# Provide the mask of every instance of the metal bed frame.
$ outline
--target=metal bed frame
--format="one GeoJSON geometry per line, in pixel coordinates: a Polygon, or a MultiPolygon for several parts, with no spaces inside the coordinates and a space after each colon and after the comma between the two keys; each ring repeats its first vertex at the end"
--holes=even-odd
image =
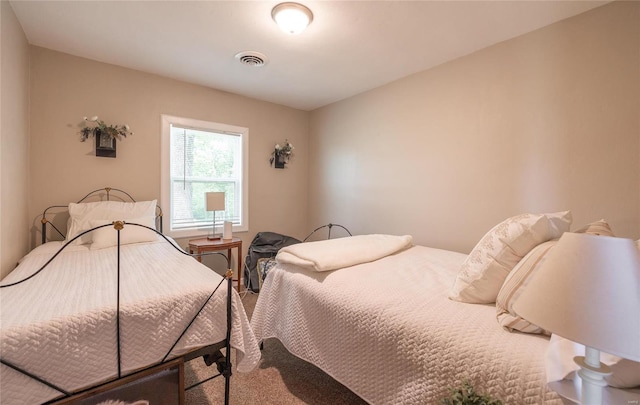
{"type": "MultiPolygon", "coordinates": [[[[182,254],[193,257],[197,256],[189,254],[173,243],[163,234],[155,229],[143,225],[121,221],[114,221],[113,223],[99,226],[83,232],[66,242],[43,266],[30,276],[16,282],[0,286],[0,289],[18,285],[38,275],[71,243],[82,236],[97,229],[113,226],[117,233],[117,282],[116,327],[117,357],[118,370],[116,378],[73,392],[48,382],[45,378],[35,375],[0,357],[0,363],[59,392],[62,396],[49,401],[44,404],[64,404],[71,403],[88,398],[95,394],[118,388],[133,381],[170,368],[179,367],[179,391],[180,404],[184,404],[184,393],[189,390],[204,383],[221,376],[225,378],[225,405],[229,405],[230,378],[232,374],[232,366],[230,357],[231,351],[232,301],[232,281],[233,272],[230,265],[230,259],[224,254],[220,252],[207,252],[200,255],[219,255],[225,258],[227,265],[227,271],[222,279],[204,302],[159,363],[152,364],[129,374],[123,374],[121,368],[120,304],[120,232],[125,226],[136,226],[145,228],[155,232],[182,254]],[[223,341],[197,349],[180,356],[169,359],[169,355],[226,279],[227,284],[226,319],[226,336],[223,341]],[[188,387],[184,387],[184,363],[194,359],[202,356],[206,365],[210,366],[215,363],[218,373],[193,384],[188,387]],[[225,348],[225,355],[219,350],[225,348]]],[[[44,209],[42,221],[42,243],[46,243],[46,227],[49,223],[62,237],[66,236],[45,217],[52,208],[66,208],[67,206],[54,205],[44,209]]],[[[136,201],[127,193],[121,190],[108,187],[103,189],[94,190],[77,202],[81,202],[104,190],[109,201],[111,191],[121,192],[134,202],[136,201]]],[[[157,218],[160,218],[160,230],[162,230],[162,210],[157,205],[157,218]]]]}
{"type": "Polygon", "coordinates": [[[352,236],[351,232],[345,227],[339,224],[338,224],[328,223],[330,224],[323,225],[313,230],[308,236],[304,238],[302,242],[306,242],[310,237],[320,230],[324,228],[328,228],[328,234],[327,239],[331,239],[331,231],[334,226],[337,227],[341,228],[350,236],[352,236]]]}
{"type": "MultiPolygon", "coordinates": [[[[67,209],[68,205],[54,205],[46,208],[43,212],[41,222],[41,243],[43,244],[47,242],[47,224],[49,224],[58,234],[64,238],[65,236],[47,217],[51,210],[56,209],[67,209]]],[[[119,189],[108,187],[94,190],[76,202],[81,203],[94,196],[100,197],[100,192],[104,191],[106,196],[106,201],[111,201],[111,192],[113,191],[121,193],[127,197],[132,203],[137,201],[127,192],[119,189]]],[[[156,204],[156,224],[159,230],[161,235],[163,231],[163,224],[162,220],[163,214],[161,207],[156,204]]],[[[125,201],[121,198],[119,198],[120,201],[125,201]]]]}

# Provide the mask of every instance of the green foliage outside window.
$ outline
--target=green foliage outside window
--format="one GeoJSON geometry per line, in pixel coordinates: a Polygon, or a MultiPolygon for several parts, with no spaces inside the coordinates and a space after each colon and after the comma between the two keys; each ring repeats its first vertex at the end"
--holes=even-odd
{"type": "Polygon", "coordinates": [[[214,191],[225,192],[225,207],[224,215],[216,211],[216,221],[219,223],[226,218],[239,218],[239,213],[235,212],[238,199],[237,193],[240,185],[241,146],[239,137],[220,133],[175,127],[172,127],[171,139],[172,147],[171,170],[173,199],[172,197],[174,221],[189,226],[197,224],[206,224],[213,219],[213,213],[205,210],[205,193],[214,191]]]}

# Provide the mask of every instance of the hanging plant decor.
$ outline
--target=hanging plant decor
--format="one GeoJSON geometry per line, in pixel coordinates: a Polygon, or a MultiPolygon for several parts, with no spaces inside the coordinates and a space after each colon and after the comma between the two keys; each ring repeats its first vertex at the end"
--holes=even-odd
{"type": "Polygon", "coordinates": [[[95,126],[85,126],[81,131],[81,141],[84,142],[90,137],[94,137],[96,141],[96,156],[105,157],[116,157],[116,140],[121,140],[129,135],[133,135],[128,125],[107,125],[96,116],[89,118],[83,117],[84,121],[88,123],[90,122],[95,123],[95,126]]]}
{"type": "Polygon", "coordinates": [[[276,144],[270,158],[270,164],[274,164],[274,168],[285,168],[285,164],[293,157],[294,146],[286,140],[283,147],[280,144],[276,144]]]}

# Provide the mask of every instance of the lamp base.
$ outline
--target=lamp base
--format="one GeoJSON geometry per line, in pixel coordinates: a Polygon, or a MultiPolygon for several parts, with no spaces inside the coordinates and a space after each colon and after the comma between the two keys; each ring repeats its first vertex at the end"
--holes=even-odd
{"type": "Polygon", "coordinates": [[[582,368],[577,372],[582,381],[582,404],[587,405],[602,405],[603,389],[608,385],[604,378],[606,376],[611,374],[611,370],[609,366],[599,362],[599,351],[597,357],[598,366],[596,367],[588,363],[588,360],[582,356],[578,356],[574,357],[574,362],[582,368]]]}

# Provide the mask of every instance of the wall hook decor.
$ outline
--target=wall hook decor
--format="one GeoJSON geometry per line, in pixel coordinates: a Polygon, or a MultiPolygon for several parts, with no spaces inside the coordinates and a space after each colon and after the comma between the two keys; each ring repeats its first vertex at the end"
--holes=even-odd
{"type": "Polygon", "coordinates": [[[275,168],[283,169],[285,166],[293,156],[294,146],[287,140],[285,140],[284,145],[276,144],[272,153],[271,152],[270,164],[273,164],[275,168]]]}
{"type": "Polygon", "coordinates": [[[90,137],[95,137],[96,152],[96,156],[105,157],[116,157],[116,141],[125,138],[129,135],[133,135],[128,125],[107,125],[96,116],[90,118],[84,117],[83,120],[87,123],[95,123],[95,126],[86,126],[81,129],[81,141],[84,142],[90,137]]]}

